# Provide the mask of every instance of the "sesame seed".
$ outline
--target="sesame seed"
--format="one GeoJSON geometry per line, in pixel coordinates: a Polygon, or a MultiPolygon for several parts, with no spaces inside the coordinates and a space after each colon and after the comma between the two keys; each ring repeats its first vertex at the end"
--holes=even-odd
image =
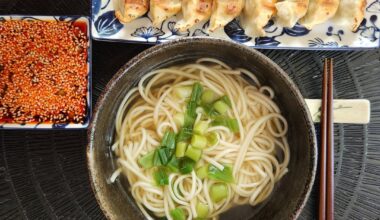
{"type": "Polygon", "coordinates": [[[87,46],[88,40],[85,34],[77,26],[64,22],[28,21],[5,21],[0,27],[0,121],[22,123],[36,122],[43,123],[57,122],[62,123],[72,122],[79,123],[84,120],[85,115],[86,103],[87,82],[87,46]]]}

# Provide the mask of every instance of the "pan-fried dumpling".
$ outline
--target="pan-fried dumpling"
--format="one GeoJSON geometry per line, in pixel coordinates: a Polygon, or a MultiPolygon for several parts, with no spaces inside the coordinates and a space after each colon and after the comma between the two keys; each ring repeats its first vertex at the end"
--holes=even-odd
{"type": "Polygon", "coordinates": [[[223,27],[235,18],[238,17],[242,10],[244,6],[245,1],[243,0],[214,0],[213,3],[212,10],[212,14],[210,20],[210,25],[209,30],[212,31],[216,30],[218,28],[223,27]]]}
{"type": "Polygon", "coordinates": [[[181,10],[181,0],[150,0],[150,12],[149,12],[152,19],[152,22],[154,26],[158,26],[165,20],[170,17],[171,17],[176,14],[181,10]]]}
{"type": "Polygon", "coordinates": [[[209,19],[211,15],[212,7],[212,1],[214,0],[182,0],[182,11],[183,19],[179,21],[178,22],[175,27],[182,31],[192,27],[195,24],[201,21],[209,19]]]}
{"type": "Polygon", "coordinates": [[[364,17],[365,9],[367,2],[366,0],[341,0],[339,6],[338,10],[334,18],[334,20],[338,23],[342,25],[345,25],[350,27],[352,31],[356,31],[362,21],[364,17]]]}
{"type": "Polygon", "coordinates": [[[246,0],[245,6],[242,13],[241,20],[241,25],[245,30],[245,34],[252,36],[265,36],[266,34],[264,27],[276,12],[275,4],[278,0],[246,0]]]}
{"type": "Polygon", "coordinates": [[[339,6],[339,0],[310,0],[308,10],[306,14],[300,21],[300,23],[308,29],[311,30],[315,25],[323,23],[334,16],[336,13],[339,6]]]}
{"type": "Polygon", "coordinates": [[[276,19],[277,22],[282,25],[282,26],[291,28],[292,27],[296,24],[298,20],[304,16],[308,10],[309,0],[285,0],[275,4],[277,10],[276,19]]]}
{"type": "Polygon", "coordinates": [[[149,7],[149,1],[147,0],[120,0],[119,3],[120,3],[119,8],[115,11],[115,15],[118,19],[119,21],[123,23],[127,23],[132,21],[143,15],[148,11],[149,7]]]}

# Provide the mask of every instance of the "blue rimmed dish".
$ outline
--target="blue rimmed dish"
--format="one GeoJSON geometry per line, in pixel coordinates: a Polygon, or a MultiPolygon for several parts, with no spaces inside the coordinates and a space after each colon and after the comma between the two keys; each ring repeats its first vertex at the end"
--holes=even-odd
{"type": "Polygon", "coordinates": [[[353,32],[331,21],[318,25],[311,30],[309,30],[297,23],[293,28],[284,28],[272,20],[265,26],[266,37],[253,37],[247,36],[238,19],[232,21],[223,28],[212,33],[207,31],[210,22],[202,22],[190,29],[185,31],[180,31],[174,27],[179,18],[177,15],[168,19],[159,27],[153,27],[151,20],[147,14],[125,25],[119,22],[115,15],[115,1],[105,0],[92,0],[92,37],[96,40],[129,42],[130,43],[144,43],[155,44],[181,38],[199,36],[208,36],[214,38],[219,38],[237,42],[252,47],[262,49],[288,49],[311,50],[361,50],[375,48],[379,48],[380,20],[378,17],[380,14],[380,0],[368,0],[365,10],[365,17],[357,30],[353,32]]]}
{"type": "Polygon", "coordinates": [[[30,15],[0,15],[0,22],[4,22],[14,20],[40,21],[61,22],[66,22],[76,27],[78,27],[85,36],[87,41],[85,44],[87,48],[86,61],[87,73],[86,77],[85,108],[85,115],[80,122],[69,122],[63,123],[57,122],[55,123],[51,121],[37,122],[38,121],[19,123],[13,122],[9,120],[0,119],[0,129],[83,129],[88,127],[91,116],[92,108],[91,104],[92,90],[92,79],[91,75],[92,71],[91,52],[92,47],[91,42],[90,21],[89,17],[72,15],[68,16],[52,16],[36,15],[38,16],[30,15]]]}

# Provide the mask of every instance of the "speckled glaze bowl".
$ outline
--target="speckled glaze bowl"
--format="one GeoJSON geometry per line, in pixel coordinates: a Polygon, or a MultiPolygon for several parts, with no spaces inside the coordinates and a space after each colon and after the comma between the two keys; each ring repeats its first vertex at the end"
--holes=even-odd
{"type": "Polygon", "coordinates": [[[245,206],[238,206],[221,215],[221,219],[261,219],[265,220],[274,219],[296,219],[308,199],[315,177],[317,162],[316,137],[313,123],[303,98],[296,86],[280,67],[259,52],[245,46],[223,40],[200,38],[188,38],[181,40],[173,41],[155,46],[141,53],[125,65],[115,74],[98,100],[89,129],[89,144],[87,150],[88,166],[92,187],[99,205],[108,219],[144,219],[129,191],[129,186],[127,180],[121,176],[113,185],[107,181],[116,167],[115,159],[109,149],[113,142],[115,118],[118,107],[126,93],[137,84],[143,75],[155,69],[178,64],[192,62],[198,58],[205,57],[211,57],[219,59],[231,66],[245,68],[253,72],[263,84],[273,88],[276,95],[275,100],[289,124],[288,138],[291,154],[288,173],[278,183],[270,197],[263,203],[255,207],[245,206]]]}

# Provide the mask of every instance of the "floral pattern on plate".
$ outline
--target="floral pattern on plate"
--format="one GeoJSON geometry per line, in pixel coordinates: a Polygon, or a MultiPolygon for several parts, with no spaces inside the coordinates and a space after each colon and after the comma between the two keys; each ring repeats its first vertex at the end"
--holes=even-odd
{"type": "Polygon", "coordinates": [[[341,49],[354,49],[379,48],[380,24],[378,17],[380,14],[380,0],[369,0],[366,9],[366,14],[365,18],[356,32],[353,32],[337,25],[330,21],[317,26],[312,30],[308,30],[297,23],[293,28],[285,28],[277,25],[274,21],[270,21],[265,28],[267,35],[266,37],[253,37],[245,35],[244,30],[240,25],[238,19],[232,21],[224,27],[212,33],[207,32],[208,22],[202,22],[194,27],[184,32],[180,32],[174,28],[178,18],[182,15],[178,15],[166,20],[160,27],[153,27],[149,16],[145,15],[125,25],[120,23],[115,16],[115,1],[107,0],[92,0],[92,37],[97,40],[120,41],[142,43],[158,43],[173,39],[191,36],[207,36],[232,40],[256,48],[269,48],[273,49],[277,48],[302,49],[315,49],[319,50],[324,49],[336,50],[341,49]]]}

